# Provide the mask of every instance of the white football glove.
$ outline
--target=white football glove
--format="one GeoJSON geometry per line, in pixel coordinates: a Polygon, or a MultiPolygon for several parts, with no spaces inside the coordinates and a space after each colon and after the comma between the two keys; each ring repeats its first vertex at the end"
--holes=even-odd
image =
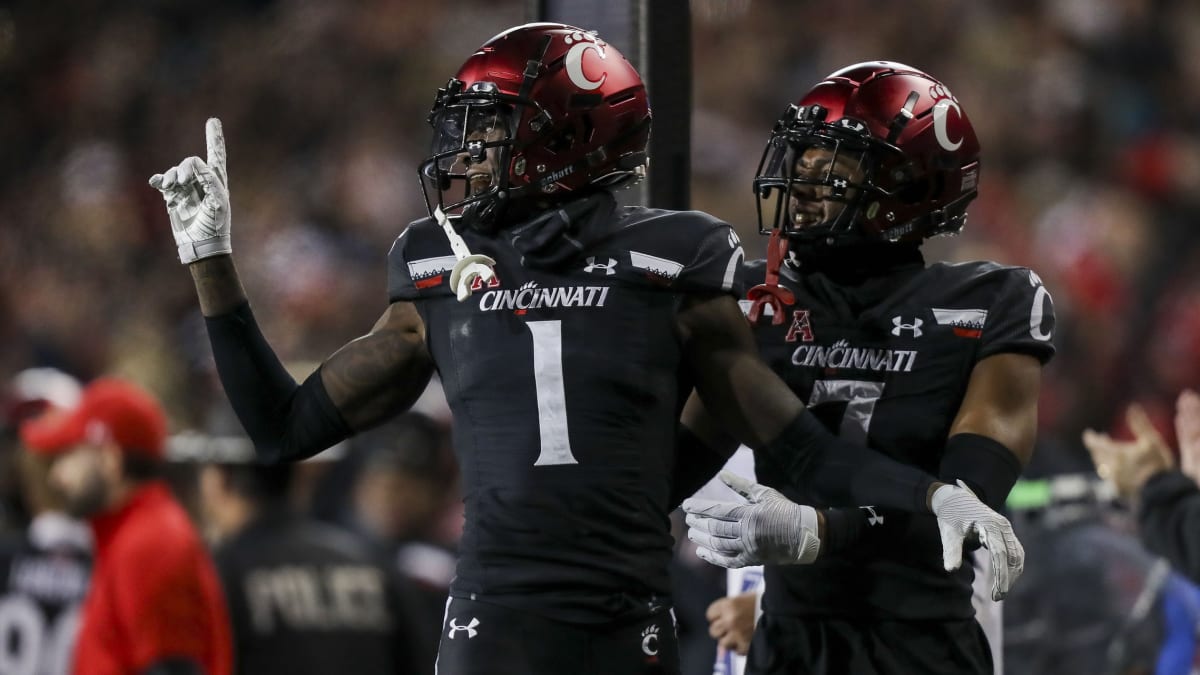
{"type": "Polygon", "coordinates": [[[207,163],[197,157],[189,157],[163,174],[156,174],[149,179],[149,184],[160,191],[165,199],[180,260],[185,264],[213,256],[231,253],[230,229],[230,204],[225,146],[221,122],[216,118],[209,118],[206,124],[207,163]]]}
{"type": "Polygon", "coordinates": [[[688,538],[698,546],[697,555],[709,563],[728,568],[767,564],[809,564],[817,558],[820,548],[818,514],[812,507],[793,503],[776,490],[759,484],[728,471],[722,471],[718,476],[727,486],[746,498],[747,502],[726,502],[692,498],[684,501],[682,507],[687,514],[688,538]]]}
{"type": "Polygon", "coordinates": [[[959,480],[957,485],[944,485],[935,491],[931,500],[931,508],[937,519],[942,542],[944,567],[948,572],[957,569],[963,561],[963,540],[972,532],[976,534],[981,544],[989,551],[992,567],[991,598],[998,601],[1004,598],[1023,570],[1024,551],[1007,519],[984,504],[959,480]]]}

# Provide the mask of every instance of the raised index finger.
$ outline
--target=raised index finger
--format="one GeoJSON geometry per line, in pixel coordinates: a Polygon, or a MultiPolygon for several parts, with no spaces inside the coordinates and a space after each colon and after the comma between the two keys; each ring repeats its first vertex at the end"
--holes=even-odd
{"type": "Polygon", "coordinates": [[[220,172],[222,176],[226,175],[226,151],[222,125],[219,119],[214,117],[207,120],[206,125],[207,159],[208,166],[220,172]]]}

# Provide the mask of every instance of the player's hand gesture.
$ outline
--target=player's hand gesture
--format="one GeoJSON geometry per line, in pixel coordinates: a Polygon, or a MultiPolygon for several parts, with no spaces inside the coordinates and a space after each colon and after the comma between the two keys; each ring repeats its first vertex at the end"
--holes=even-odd
{"type": "Polygon", "coordinates": [[[1024,550],[1007,519],[987,506],[960,480],[957,485],[943,485],[934,492],[931,501],[931,508],[937,520],[942,542],[945,570],[952,571],[962,564],[964,539],[974,533],[989,552],[992,565],[991,598],[996,601],[1003,599],[1022,572],[1024,563],[1024,550]]]}
{"type": "Polygon", "coordinates": [[[1088,429],[1083,432],[1082,439],[1093,460],[1099,476],[1114,485],[1121,498],[1132,499],[1136,497],[1144,485],[1153,475],[1175,468],[1174,458],[1168,445],[1154,426],[1144,408],[1137,404],[1131,404],[1126,412],[1126,421],[1134,436],[1132,441],[1117,440],[1107,434],[1088,429]]]}
{"type": "Polygon", "coordinates": [[[719,476],[725,484],[745,498],[746,502],[726,502],[693,498],[684,501],[682,507],[687,514],[688,538],[698,546],[697,555],[709,563],[728,568],[738,568],[750,565],[810,563],[817,558],[820,548],[818,513],[811,507],[793,503],[777,491],[727,471],[722,471],[719,476]]]}
{"type": "Polygon", "coordinates": [[[225,144],[220,119],[211,118],[206,122],[207,162],[193,155],[162,174],[156,174],[149,179],[149,184],[161,192],[165,200],[181,263],[190,263],[201,259],[231,253],[230,230],[230,204],[225,144]]]}

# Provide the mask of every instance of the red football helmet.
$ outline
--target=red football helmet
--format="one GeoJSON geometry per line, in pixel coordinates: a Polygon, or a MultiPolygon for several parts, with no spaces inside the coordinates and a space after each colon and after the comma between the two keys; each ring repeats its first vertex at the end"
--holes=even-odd
{"type": "Polygon", "coordinates": [[[557,195],[595,185],[613,185],[644,176],[650,119],[646,90],[640,76],[622,54],[589,31],[563,24],[534,22],[501,33],[481,46],[438,94],[428,119],[434,130],[432,153],[420,165],[419,173],[430,213],[440,207],[443,213],[472,213],[472,225],[488,225],[505,202],[537,195],[557,195]],[[470,166],[479,164],[490,158],[491,176],[480,185],[470,166]]]}
{"type": "Polygon", "coordinates": [[[848,66],[826,77],[781,115],[766,146],[753,184],[758,200],[760,232],[778,231],[794,244],[835,246],[876,241],[919,241],[932,236],[959,232],[966,221],[965,207],[976,197],[981,148],[966,113],[944,84],[917,69],[895,62],[875,61],[848,66]],[[829,211],[812,205],[820,201],[845,205],[829,211]]]}

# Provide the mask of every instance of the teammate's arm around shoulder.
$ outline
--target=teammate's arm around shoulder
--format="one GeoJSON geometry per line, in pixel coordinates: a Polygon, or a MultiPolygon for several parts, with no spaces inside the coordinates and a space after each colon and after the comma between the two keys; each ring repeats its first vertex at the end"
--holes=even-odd
{"type": "Polygon", "coordinates": [[[164,196],[181,263],[188,264],[196,287],[222,383],[261,460],[271,462],[305,458],[408,407],[421,394],[432,372],[432,361],[425,347],[423,322],[410,302],[396,302],[389,306],[370,333],[345,345],[300,386],[287,372],[259,330],[232,259],[231,218],[226,148],[220,121],[214,118],[206,123],[207,161],[191,156],[148,182],[164,196]]]}

